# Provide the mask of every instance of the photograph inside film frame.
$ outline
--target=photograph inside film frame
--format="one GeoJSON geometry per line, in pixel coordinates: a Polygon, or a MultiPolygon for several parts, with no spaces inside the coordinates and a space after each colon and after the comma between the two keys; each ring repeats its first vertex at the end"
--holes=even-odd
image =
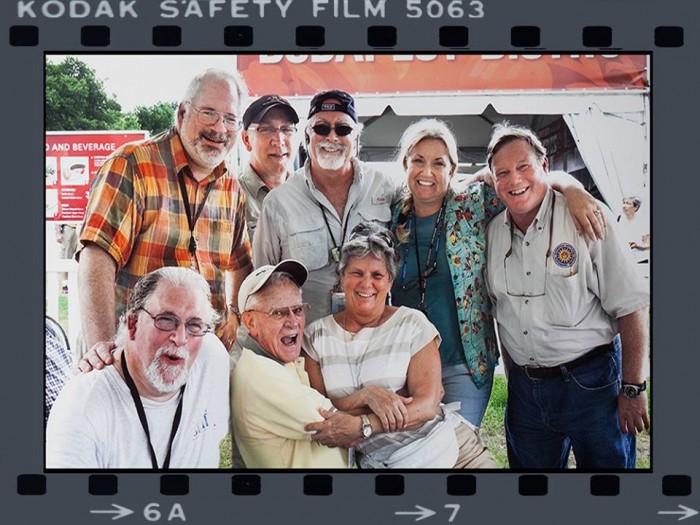
{"type": "Polygon", "coordinates": [[[646,470],[651,469],[649,329],[651,238],[649,55],[368,55],[45,55],[45,267],[46,271],[45,466],[47,470],[333,469],[646,470]],[[139,62],[138,86],[134,84],[133,61],[139,62]]]}

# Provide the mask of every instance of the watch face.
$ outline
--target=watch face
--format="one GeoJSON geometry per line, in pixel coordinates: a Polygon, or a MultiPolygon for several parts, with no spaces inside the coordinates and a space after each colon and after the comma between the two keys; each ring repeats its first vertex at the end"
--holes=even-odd
{"type": "Polygon", "coordinates": [[[372,430],[370,426],[363,426],[362,432],[364,437],[367,438],[371,436],[372,430]]]}
{"type": "Polygon", "coordinates": [[[622,388],[624,388],[623,392],[625,396],[631,399],[637,398],[638,394],[638,388],[632,385],[627,385],[622,388]]]}

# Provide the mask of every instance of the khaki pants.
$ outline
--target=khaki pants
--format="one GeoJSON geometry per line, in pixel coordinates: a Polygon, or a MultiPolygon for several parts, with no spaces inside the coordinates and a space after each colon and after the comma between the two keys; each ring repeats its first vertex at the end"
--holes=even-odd
{"type": "Polygon", "coordinates": [[[455,432],[459,446],[459,454],[454,469],[470,469],[493,468],[498,468],[498,466],[480,438],[478,431],[474,429],[466,423],[462,422],[455,428],[455,432]]]}

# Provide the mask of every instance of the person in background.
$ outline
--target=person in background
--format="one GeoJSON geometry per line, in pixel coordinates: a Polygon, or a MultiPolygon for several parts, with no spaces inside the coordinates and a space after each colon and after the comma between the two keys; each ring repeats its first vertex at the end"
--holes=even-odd
{"type": "MultiPolygon", "coordinates": [[[[64,223],[58,224],[55,225],[56,242],[60,245],[59,259],[72,259],[77,251],[78,241],[76,230],[76,225],[64,223]]],[[[67,294],[68,292],[68,274],[62,271],[59,275],[62,293],[67,294]]]]}
{"type": "Polygon", "coordinates": [[[241,134],[242,143],[250,154],[248,161],[238,179],[241,187],[246,196],[246,220],[249,236],[252,243],[263,202],[270,190],[279,186],[290,176],[298,145],[296,139],[296,124],[300,121],[297,113],[287,100],[277,95],[264,95],[251,103],[243,115],[243,130],[241,134]]]}
{"type": "Polygon", "coordinates": [[[650,236],[648,218],[649,217],[640,212],[642,201],[639,197],[633,196],[623,198],[622,203],[623,214],[617,217],[621,239],[627,241],[637,264],[637,268],[642,276],[646,279],[649,279],[650,253],[650,236]]]}
{"type": "Polygon", "coordinates": [[[486,153],[495,188],[506,210],[492,220],[487,232],[487,278],[508,374],[508,392],[505,425],[510,468],[566,469],[571,448],[579,468],[613,469],[635,468],[635,433],[649,428],[644,367],[646,359],[648,293],[637,273],[630,253],[619,238],[609,210],[600,203],[597,213],[607,215],[608,226],[604,240],[593,242],[580,235],[566,209],[563,197],[550,186],[546,150],[534,133],[526,128],[504,124],[495,127],[486,153]]]}
{"type": "MultiPolygon", "coordinates": [[[[475,426],[480,426],[489,400],[498,353],[490,303],[484,281],[486,234],[487,223],[504,208],[491,186],[487,168],[455,185],[453,179],[458,167],[458,151],[454,136],[443,120],[423,119],[408,127],[401,138],[398,159],[406,173],[409,194],[393,213],[392,226],[399,240],[398,250],[400,257],[398,273],[391,290],[392,304],[420,309],[438,329],[442,340],[439,348],[442,367],[443,403],[460,402],[460,414],[475,426]]],[[[603,233],[604,225],[595,217],[596,202],[572,176],[562,172],[552,174],[553,184],[564,191],[572,214],[592,238],[603,233]]]]}
{"type": "Polygon", "coordinates": [[[52,407],[56,399],[66,383],[71,376],[72,364],[72,359],[70,351],[70,346],[65,332],[59,323],[46,314],[45,319],[45,426],[46,424],[52,407]]]}
{"type": "Polygon", "coordinates": [[[238,287],[251,268],[251,253],[245,219],[245,198],[234,175],[227,168],[225,159],[235,143],[241,124],[242,105],[247,89],[240,75],[217,70],[208,70],[192,79],[177,109],[175,127],[145,141],[125,145],[112,154],[100,168],[92,185],[77,254],[81,317],[87,348],[102,342],[103,359],[109,362],[111,345],[119,317],[124,311],[127,295],[140,277],[162,266],[179,266],[194,269],[206,279],[212,289],[212,304],[223,319],[216,332],[228,349],[233,344],[239,321],[235,313],[238,287]]]}

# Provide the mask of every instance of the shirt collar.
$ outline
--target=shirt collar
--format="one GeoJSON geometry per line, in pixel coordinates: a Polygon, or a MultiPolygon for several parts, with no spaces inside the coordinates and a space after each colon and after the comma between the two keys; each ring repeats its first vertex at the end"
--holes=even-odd
{"type": "Polygon", "coordinates": [[[263,349],[261,345],[253,338],[247,330],[245,330],[245,336],[241,343],[242,347],[247,349],[259,356],[267,358],[272,360],[282,365],[285,365],[285,363],[273,356],[263,349]]]}
{"type": "MultiPolygon", "coordinates": [[[[243,167],[243,172],[239,178],[239,182],[245,185],[246,188],[251,195],[257,196],[261,190],[265,189],[268,193],[271,189],[264,182],[249,162],[243,167]]],[[[288,172],[284,182],[290,177],[290,173],[288,172]]]]}

